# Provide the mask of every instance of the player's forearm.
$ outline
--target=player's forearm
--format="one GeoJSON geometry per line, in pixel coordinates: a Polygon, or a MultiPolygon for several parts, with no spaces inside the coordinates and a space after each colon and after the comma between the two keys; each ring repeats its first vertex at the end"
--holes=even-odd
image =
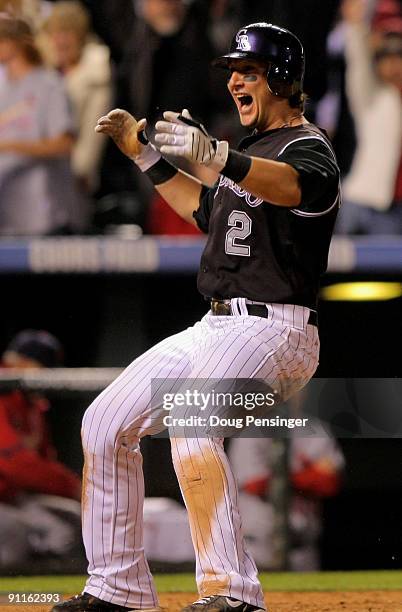
{"type": "Polygon", "coordinates": [[[260,158],[252,157],[251,165],[249,170],[244,179],[239,182],[239,185],[253,195],[273,204],[286,207],[290,207],[299,205],[301,200],[301,191],[299,183],[297,171],[289,164],[260,158]]]}
{"type": "Polygon", "coordinates": [[[195,225],[196,223],[192,213],[199,208],[199,201],[202,185],[199,180],[179,170],[172,178],[167,181],[155,186],[158,192],[175,212],[186,221],[195,225]]]}

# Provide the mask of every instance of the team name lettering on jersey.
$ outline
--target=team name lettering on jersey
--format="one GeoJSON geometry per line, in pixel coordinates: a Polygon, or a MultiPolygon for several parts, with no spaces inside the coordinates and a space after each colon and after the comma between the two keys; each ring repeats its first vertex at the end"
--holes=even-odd
{"type": "Polygon", "coordinates": [[[252,207],[256,207],[263,203],[263,199],[254,196],[225,176],[221,175],[220,178],[218,187],[215,193],[215,199],[218,194],[221,187],[227,187],[232,191],[239,197],[245,199],[247,204],[252,207]]]}

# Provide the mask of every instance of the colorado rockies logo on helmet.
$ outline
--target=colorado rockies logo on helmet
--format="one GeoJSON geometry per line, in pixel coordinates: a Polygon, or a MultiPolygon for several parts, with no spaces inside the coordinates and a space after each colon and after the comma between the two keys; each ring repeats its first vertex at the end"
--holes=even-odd
{"type": "Polygon", "coordinates": [[[247,31],[245,28],[240,30],[239,31],[236,36],[237,48],[238,50],[247,51],[251,50],[251,46],[250,43],[248,39],[247,31]]]}

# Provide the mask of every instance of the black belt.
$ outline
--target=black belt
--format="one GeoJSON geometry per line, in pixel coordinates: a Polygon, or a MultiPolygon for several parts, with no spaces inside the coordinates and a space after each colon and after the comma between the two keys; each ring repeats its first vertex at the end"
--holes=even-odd
{"type": "MultiPolygon", "coordinates": [[[[217,316],[232,316],[233,314],[230,300],[221,300],[211,299],[210,303],[211,307],[211,311],[212,315],[217,316]]],[[[249,315],[254,316],[258,316],[264,318],[268,318],[268,310],[265,305],[251,304],[245,304],[249,315]]],[[[318,326],[318,319],[316,311],[310,310],[308,321],[307,323],[310,325],[318,326]]]]}

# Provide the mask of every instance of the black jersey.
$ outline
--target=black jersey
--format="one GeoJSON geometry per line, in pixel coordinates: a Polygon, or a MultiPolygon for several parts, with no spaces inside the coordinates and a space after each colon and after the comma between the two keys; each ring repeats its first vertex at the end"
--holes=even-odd
{"type": "Polygon", "coordinates": [[[296,304],[316,308],[320,277],[326,269],[330,242],[340,201],[339,172],[334,152],[325,133],[311,123],[300,126],[276,129],[244,138],[239,145],[239,150],[249,155],[288,163],[298,171],[301,190],[301,203],[296,207],[277,206],[252,195],[229,179],[221,175],[215,186],[203,193],[198,210],[193,213],[200,229],[209,235],[202,255],[198,277],[198,289],[204,296],[222,299],[242,297],[261,302],[296,304]]]}

